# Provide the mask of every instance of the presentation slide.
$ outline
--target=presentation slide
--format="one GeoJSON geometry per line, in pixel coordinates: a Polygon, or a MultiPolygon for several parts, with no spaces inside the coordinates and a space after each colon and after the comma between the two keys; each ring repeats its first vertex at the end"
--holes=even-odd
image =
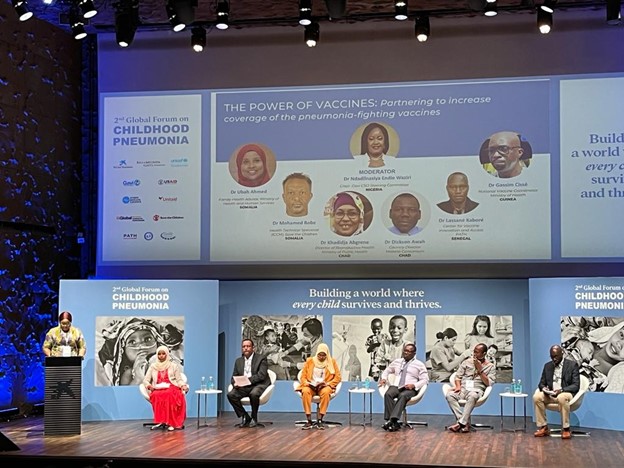
{"type": "Polygon", "coordinates": [[[613,98],[623,86],[622,76],[576,76],[466,81],[135,93],[102,94],[99,265],[225,265],[307,263],[429,263],[614,261],[623,256],[624,248],[614,242],[617,202],[622,193],[624,141],[621,124],[624,111],[613,98]]]}

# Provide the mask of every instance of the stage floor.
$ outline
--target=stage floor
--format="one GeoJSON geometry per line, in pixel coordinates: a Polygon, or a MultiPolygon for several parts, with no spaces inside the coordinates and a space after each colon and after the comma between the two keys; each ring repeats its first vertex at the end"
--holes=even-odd
{"type": "MultiPolygon", "coordinates": [[[[188,418],[184,431],[152,431],[140,421],[83,422],[81,435],[71,436],[44,436],[43,417],[37,416],[0,423],[0,432],[20,449],[0,452],[1,466],[12,467],[20,463],[49,468],[79,468],[193,465],[230,466],[237,462],[257,466],[305,466],[309,465],[338,466],[411,466],[538,467],[620,467],[624,458],[624,432],[592,429],[589,437],[575,436],[569,441],[557,437],[533,438],[534,424],[527,420],[527,432],[501,432],[499,417],[473,415],[474,421],[492,424],[495,429],[480,429],[469,434],[456,434],[445,430],[445,426],[454,422],[451,416],[409,415],[410,420],[427,421],[429,426],[420,426],[391,433],[381,430],[382,414],[373,414],[373,426],[362,427],[361,415],[355,417],[349,426],[347,414],[327,414],[327,418],[343,425],[305,431],[295,422],[303,418],[299,413],[260,413],[261,422],[273,422],[262,428],[235,428],[239,421],[232,412],[228,412],[216,418],[208,418],[208,426],[197,427],[197,418],[188,418]]],[[[513,417],[504,419],[504,429],[513,427],[513,417]]],[[[522,418],[517,418],[516,426],[522,428],[522,418]]]]}

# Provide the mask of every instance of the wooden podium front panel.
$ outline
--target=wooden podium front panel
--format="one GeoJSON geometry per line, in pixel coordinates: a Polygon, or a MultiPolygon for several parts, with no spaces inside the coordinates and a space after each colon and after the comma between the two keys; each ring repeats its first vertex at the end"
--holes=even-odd
{"type": "Polygon", "coordinates": [[[46,357],[44,404],[44,435],[81,435],[81,392],[82,358],[78,357],[46,357]]]}

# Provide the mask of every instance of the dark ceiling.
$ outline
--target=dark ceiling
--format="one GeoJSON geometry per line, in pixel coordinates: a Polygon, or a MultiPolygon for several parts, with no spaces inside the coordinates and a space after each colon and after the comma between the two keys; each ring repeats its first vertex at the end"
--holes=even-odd
{"type": "MultiPolygon", "coordinates": [[[[296,25],[298,18],[298,0],[230,0],[230,27],[252,27],[264,25],[296,25]]],[[[348,22],[394,20],[394,0],[313,0],[313,17],[320,21],[333,21],[348,22]],[[331,18],[328,11],[337,12],[331,18]]],[[[410,17],[421,12],[426,12],[433,17],[453,16],[462,17],[482,15],[486,0],[408,0],[408,9],[410,17]]],[[[165,6],[166,0],[133,0],[139,3],[139,29],[164,29],[169,27],[165,6]]],[[[62,27],[67,27],[67,13],[73,0],[55,0],[55,4],[50,6],[43,4],[42,0],[29,0],[29,7],[36,17],[62,27]]],[[[120,0],[93,0],[99,13],[90,19],[86,27],[88,33],[107,32],[114,32],[115,18],[115,4],[120,0]]],[[[535,11],[536,5],[542,4],[544,0],[497,0],[499,14],[531,13],[535,11]]],[[[215,23],[217,0],[191,0],[197,3],[194,14],[195,24],[208,27],[215,23]]],[[[580,9],[605,9],[606,0],[568,0],[556,2],[556,8],[561,10],[580,9]]]]}

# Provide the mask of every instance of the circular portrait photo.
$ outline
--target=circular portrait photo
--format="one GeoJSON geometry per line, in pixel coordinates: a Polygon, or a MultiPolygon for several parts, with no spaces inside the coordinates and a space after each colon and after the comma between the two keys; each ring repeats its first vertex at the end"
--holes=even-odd
{"type": "Polygon", "coordinates": [[[372,205],[368,199],[360,193],[348,191],[338,193],[329,199],[326,205],[324,214],[329,218],[330,228],[335,234],[345,237],[355,236],[365,231],[371,224],[373,217],[373,209],[372,205]]]}
{"type": "Polygon", "coordinates": [[[399,138],[397,133],[391,126],[377,122],[366,123],[356,129],[351,138],[350,145],[350,150],[355,160],[360,161],[364,167],[376,168],[383,167],[390,162],[397,156],[399,149],[399,138]]]}
{"type": "Polygon", "coordinates": [[[520,133],[513,131],[501,131],[493,134],[487,139],[482,144],[479,152],[480,162],[484,170],[495,177],[504,178],[512,178],[520,175],[525,168],[529,167],[532,156],[532,149],[530,144],[522,137],[520,133]]]}
{"type": "Polygon", "coordinates": [[[257,143],[252,143],[243,145],[235,150],[229,160],[229,169],[230,173],[236,182],[245,187],[258,187],[267,183],[274,175],[276,168],[276,159],[274,154],[267,146],[257,143]]]}
{"type": "Polygon", "coordinates": [[[420,194],[413,192],[402,192],[397,193],[390,197],[384,202],[383,209],[387,215],[384,219],[384,223],[390,232],[396,235],[407,236],[411,236],[416,235],[422,231],[428,223],[430,218],[430,210],[427,200],[420,194]]]}

